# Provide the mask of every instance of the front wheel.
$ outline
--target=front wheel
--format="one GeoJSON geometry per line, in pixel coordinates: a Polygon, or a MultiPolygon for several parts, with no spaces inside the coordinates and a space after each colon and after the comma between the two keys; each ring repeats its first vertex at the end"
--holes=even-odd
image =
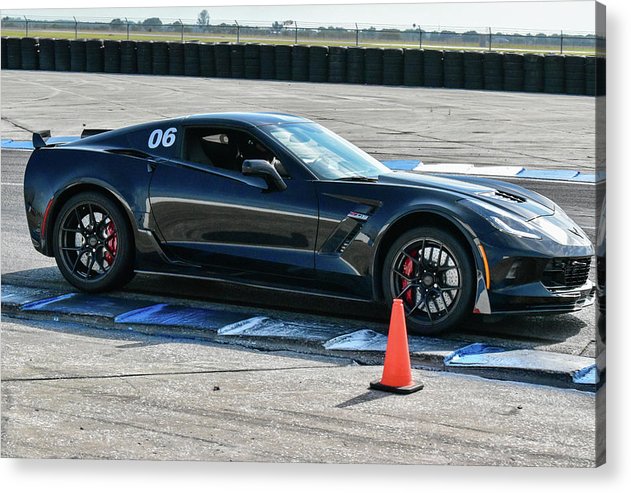
{"type": "Polygon", "coordinates": [[[133,238],[127,219],[117,204],[105,195],[94,192],[83,192],[69,199],[62,208],[54,224],[53,240],[53,250],[58,267],[66,280],[76,287],[84,291],[95,292],[110,290],[121,287],[133,278],[133,238]]]}
{"type": "Polygon", "coordinates": [[[470,256],[459,240],[451,233],[435,227],[420,227],[409,231],[396,240],[390,249],[385,259],[382,277],[385,299],[390,305],[394,298],[402,299],[406,315],[407,325],[411,332],[424,335],[434,334],[451,329],[464,321],[472,312],[475,281],[474,270],[470,256]]]}

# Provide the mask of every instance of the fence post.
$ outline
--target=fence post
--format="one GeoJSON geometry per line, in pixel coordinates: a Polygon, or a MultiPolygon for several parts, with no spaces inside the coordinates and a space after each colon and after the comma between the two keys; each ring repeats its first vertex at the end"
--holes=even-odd
{"type": "Polygon", "coordinates": [[[126,24],[126,28],[127,40],[128,42],[130,39],[130,24],[127,18],[125,17],[126,24]]]}
{"type": "Polygon", "coordinates": [[[185,41],[184,40],[184,25],[181,20],[182,19],[177,19],[180,21],[181,37],[181,42],[185,41]]]}
{"type": "Polygon", "coordinates": [[[75,39],[78,39],[78,24],[75,16],[73,16],[74,22],[75,39]]]}
{"type": "Polygon", "coordinates": [[[25,16],[24,15],[25,21],[25,37],[28,37],[28,22],[29,22],[27,17],[25,16]]]}
{"type": "Polygon", "coordinates": [[[235,22],[237,29],[237,43],[241,42],[240,41],[240,26],[237,20],[235,20],[235,22]]]}
{"type": "Polygon", "coordinates": [[[294,21],[295,29],[295,44],[298,44],[298,26],[296,21],[294,21]]]}
{"type": "Polygon", "coordinates": [[[419,49],[422,49],[422,29],[423,28],[419,27],[419,49]]]}
{"type": "Polygon", "coordinates": [[[359,46],[359,29],[357,23],[355,23],[356,39],[356,46],[359,46]]]}
{"type": "Polygon", "coordinates": [[[563,31],[561,29],[560,40],[560,53],[562,56],[563,52],[563,43],[564,39],[563,35],[563,31]]]}
{"type": "Polygon", "coordinates": [[[489,51],[492,51],[492,31],[490,27],[489,28],[489,51]]]}

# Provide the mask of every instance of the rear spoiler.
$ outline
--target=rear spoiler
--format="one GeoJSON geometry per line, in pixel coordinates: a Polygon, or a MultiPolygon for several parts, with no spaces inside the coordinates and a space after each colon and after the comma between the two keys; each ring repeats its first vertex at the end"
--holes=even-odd
{"type": "Polygon", "coordinates": [[[107,132],[111,130],[112,129],[87,129],[87,128],[82,131],[81,135],[81,139],[92,136],[107,132]]]}
{"type": "MultiPolygon", "coordinates": [[[[54,146],[66,142],[61,142],[56,138],[57,142],[49,144],[47,142],[51,136],[51,130],[42,130],[44,131],[34,132],[32,136],[32,143],[34,148],[37,149],[44,147],[50,146],[54,146]]],[[[81,139],[110,131],[112,129],[84,129],[81,135],[81,139]]],[[[77,139],[73,137],[69,137],[68,143],[77,139]]]]}
{"type": "Polygon", "coordinates": [[[51,136],[50,130],[43,130],[45,131],[34,132],[32,138],[32,143],[34,148],[37,149],[46,146],[46,142],[51,136]]]}

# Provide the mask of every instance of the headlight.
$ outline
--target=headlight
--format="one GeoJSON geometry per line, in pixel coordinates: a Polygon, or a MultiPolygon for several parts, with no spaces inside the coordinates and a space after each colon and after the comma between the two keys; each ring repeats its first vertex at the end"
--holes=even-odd
{"type": "Polygon", "coordinates": [[[523,238],[540,240],[541,237],[536,230],[525,221],[513,214],[485,202],[469,199],[464,199],[459,202],[488,220],[490,224],[498,230],[511,235],[523,238]]]}
{"type": "Polygon", "coordinates": [[[520,219],[506,216],[501,218],[492,215],[487,217],[490,223],[499,230],[506,233],[523,238],[534,239],[540,240],[542,238],[532,231],[532,230],[526,222],[520,219]]]}

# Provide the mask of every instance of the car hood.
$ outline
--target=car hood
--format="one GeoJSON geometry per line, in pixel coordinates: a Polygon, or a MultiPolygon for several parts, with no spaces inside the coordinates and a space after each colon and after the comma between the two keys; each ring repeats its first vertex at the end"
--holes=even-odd
{"type": "Polygon", "coordinates": [[[424,174],[408,172],[394,172],[378,176],[378,184],[388,185],[435,189],[454,193],[486,202],[515,214],[528,221],[541,216],[554,215],[556,204],[542,195],[519,186],[501,181],[484,178],[464,176],[460,177],[424,174]]]}

